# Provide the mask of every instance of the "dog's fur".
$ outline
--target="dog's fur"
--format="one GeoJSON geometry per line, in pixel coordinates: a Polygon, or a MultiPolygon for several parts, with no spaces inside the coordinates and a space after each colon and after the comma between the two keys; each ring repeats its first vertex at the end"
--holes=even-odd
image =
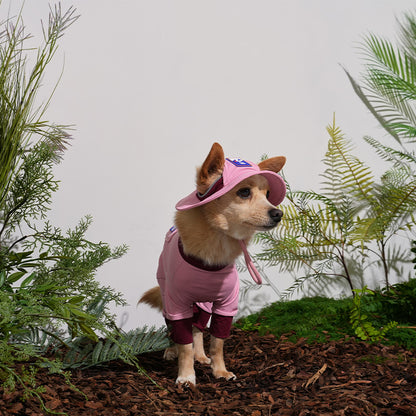
{"type": "MultiPolygon", "coordinates": [[[[260,175],[255,175],[244,180],[226,194],[203,205],[185,211],[176,211],[175,224],[181,238],[185,254],[199,259],[208,265],[225,265],[232,264],[241,253],[241,247],[238,240],[249,241],[255,231],[271,229],[277,225],[282,213],[276,220],[276,208],[267,200],[268,184],[267,179],[260,175]]],[[[223,348],[224,340],[211,336],[209,359],[204,352],[202,331],[193,328],[194,344],[181,345],[177,344],[165,351],[165,359],[173,359],[178,357],[179,365],[178,377],[176,382],[180,384],[195,384],[194,359],[205,364],[210,364],[216,378],[234,379],[235,375],[226,369],[223,356],[223,348]]],[[[197,171],[197,191],[204,194],[213,182],[221,176],[225,161],[223,149],[218,143],[214,143],[204,163],[197,171]]],[[[159,287],[155,287],[146,292],[139,301],[163,310],[163,305],[159,287]]],[[[286,160],[282,155],[262,161],[259,165],[260,169],[276,172],[281,170],[286,160]]]]}

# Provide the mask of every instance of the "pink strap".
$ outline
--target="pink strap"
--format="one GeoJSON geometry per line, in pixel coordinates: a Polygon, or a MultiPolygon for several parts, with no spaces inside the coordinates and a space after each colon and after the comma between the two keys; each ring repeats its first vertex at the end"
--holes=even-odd
{"type": "Polygon", "coordinates": [[[255,282],[259,285],[262,284],[262,280],[260,274],[256,268],[247,250],[247,248],[246,244],[244,240],[239,240],[240,245],[243,251],[244,256],[246,264],[250,274],[255,282]]]}

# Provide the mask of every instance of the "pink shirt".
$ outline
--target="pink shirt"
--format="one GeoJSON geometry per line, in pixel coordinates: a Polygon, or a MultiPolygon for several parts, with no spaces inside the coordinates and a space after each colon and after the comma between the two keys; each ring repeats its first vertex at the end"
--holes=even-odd
{"type": "Polygon", "coordinates": [[[221,269],[213,272],[198,268],[185,261],[179,250],[179,234],[173,226],[166,235],[164,247],[159,259],[159,266],[157,272],[158,283],[161,289],[165,318],[173,321],[193,317],[193,304],[196,303],[200,308],[209,313],[213,313],[224,316],[235,316],[238,310],[239,282],[238,274],[234,264],[228,265],[221,269]]]}

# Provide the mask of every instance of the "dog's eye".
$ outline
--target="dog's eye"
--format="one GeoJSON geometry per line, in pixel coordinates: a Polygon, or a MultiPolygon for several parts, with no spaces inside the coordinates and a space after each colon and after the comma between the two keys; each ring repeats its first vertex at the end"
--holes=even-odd
{"type": "Polygon", "coordinates": [[[266,194],[266,198],[269,199],[270,193],[269,189],[266,194]]]}
{"type": "Polygon", "coordinates": [[[238,196],[243,199],[247,199],[251,196],[251,192],[250,188],[243,188],[239,190],[238,189],[237,194],[238,196]]]}

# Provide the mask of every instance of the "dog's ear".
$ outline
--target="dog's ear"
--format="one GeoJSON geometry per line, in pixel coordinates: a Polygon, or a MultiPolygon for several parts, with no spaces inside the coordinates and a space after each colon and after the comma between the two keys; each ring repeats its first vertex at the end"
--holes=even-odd
{"type": "Polygon", "coordinates": [[[266,170],[271,171],[276,173],[280,171],[282,169],[286,162],[286,158],[283,156],[278,156],[276,157],[270,158],[263,161],[258,164],[261,170],[266,170]]]}
{"type": "Polygon", "coordinates": [[[220,144],[214,143],[212,146],[210,151],[202,166],[198,169],[197,176],[197,191],[203,194],[215,180],[219,178],[222,174],[225,162],[225,158],[223,150],[220,144]]]}

